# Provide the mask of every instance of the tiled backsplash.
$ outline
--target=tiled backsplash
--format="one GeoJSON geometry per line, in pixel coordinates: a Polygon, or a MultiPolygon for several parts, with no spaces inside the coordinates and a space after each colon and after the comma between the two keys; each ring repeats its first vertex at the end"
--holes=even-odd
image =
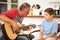
{"type": "MultiPolygon", "coordinates": [[[[40,25],[41,23],[44,19],[45,18],[27,18],[25,17],[22,23],[23,24],[27,25],[32,24],[40,25]]],[[[58,22],[56,23],[60,23],[60,18],[53,18],[58,22]]]]}

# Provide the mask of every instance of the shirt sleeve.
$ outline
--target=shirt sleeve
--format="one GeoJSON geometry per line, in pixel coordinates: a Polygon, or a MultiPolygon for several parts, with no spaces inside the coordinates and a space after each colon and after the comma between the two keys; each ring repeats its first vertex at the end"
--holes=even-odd
{"type": "Polygon", "coordinates": [[[58,25],[57,22],[55,22],[53,23],[52,32],[53,32],[57,33],[58,29],[58,25]]]}
{"type": "Polygon", "coordinates": [[[15,17],[17,12],[18,12],[16,8],[13,9],[9,10],[8,10],[5,12],[1,13],[1,15],[5,15],[10,18],[11,18],[11,19],[15,17]]]}

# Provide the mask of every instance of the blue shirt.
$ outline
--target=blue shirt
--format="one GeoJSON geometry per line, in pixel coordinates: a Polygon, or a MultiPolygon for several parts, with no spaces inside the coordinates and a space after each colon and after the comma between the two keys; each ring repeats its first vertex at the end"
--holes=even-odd
{"type": "Polygon", "coordinates": [[[42,23],[42,30],[44,31],[43,34],[44,35],[48,35],[52,33],[53,31],[55,34],[56,37],[58,27],[57,22],[54,20],[53,20],[50,22],[46,20],[45,19],[42,23]]]}

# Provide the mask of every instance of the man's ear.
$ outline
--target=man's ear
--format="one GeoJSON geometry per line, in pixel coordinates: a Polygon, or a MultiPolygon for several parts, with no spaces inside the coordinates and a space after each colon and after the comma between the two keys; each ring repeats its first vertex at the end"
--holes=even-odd
{"type": "Polygon", "coordinates": [[[28,13],[30,12],[30,8],[27,9],[28,13]]]}

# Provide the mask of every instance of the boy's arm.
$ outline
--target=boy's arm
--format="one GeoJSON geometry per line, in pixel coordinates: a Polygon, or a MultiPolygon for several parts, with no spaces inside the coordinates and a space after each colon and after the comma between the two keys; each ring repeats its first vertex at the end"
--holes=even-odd
{"type": "Polygon", "coordinates": [[[45,38],[45,39],[54,37],[54,34],[56,33],[53,32],[46,37],[45,38]]]}
{"type": "Polygon", "coordinates": [[[40,33],[39,37],[40,35],[40,40],[44,39],[43,38],[44,27],[43,29],[44,26],[44,20],[41,25],[40,31],[41,29],[40,33]]]}
{"type": "Polygon", "coordinates": [[[43,30],[41,30],[40,33],[39,37],[40,35],[40,39],[44,38],[43,37],[43,30]]]}

